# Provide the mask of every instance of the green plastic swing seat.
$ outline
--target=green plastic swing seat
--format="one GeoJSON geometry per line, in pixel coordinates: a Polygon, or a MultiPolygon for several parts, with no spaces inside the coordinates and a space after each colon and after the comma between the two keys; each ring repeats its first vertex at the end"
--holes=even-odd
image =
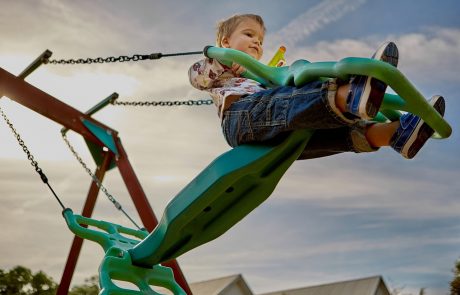
{"type": "Polygon", "coordinates": [[[233,149],[225,153],[216,159],[193,180],[167,205],[160,223],[150,235],[139,244],[129,251],[135,265],[149,266],[175,258],[192,249],[216,238],[224,233],[268,198],[283,175],[304,149],[313,132],[308,130],[299,130],[292,133],[280,143],[269,145],[244,145],[233,149]]]}
{"type": "MultiPolygon", "coordinates": [[[[275,188],[282,176],[305,148],[315,130],[298,130],[288,134],[282,140],[268,144],[243,145],[226,152],[215,160],[206,168],[168,204],[158,226],[149,234],[133,230],[127,232],[125,228],[102,221],[96,221],[73,214],[69,208],[63,212],[70,229],[79,236],[98,242],[104,248],[106,255],[100,269],[101,294],[158,294],[148,286],[153,282],[170,290],[175,294],[186,294],[158,264],[177,257],[190,250],[219,237],[268,198],[275,188]],[[140,291],[120,289],[113,284],[112,279],[129,281],[139,287],[140,291]],[[142,240],[123,240],[114,229],[125,232],[142,240]],[[86,228],[79,225],[84,223],[100,227],[104,232],[86,228]]],[[[436,132],[434,138],[448,138],[452,131],[450,125],[429,105],[425,99],[405,77],[399,70],[383,62],[365,58],[346,58],[338,62],[310,63],[304,60],[297,61],[292,66],[276,68],[263,65],[248,55],[237,50],[213,47],[205,47],[205,55],[226,63],[234,61],[244,66],[247,70],[246,75],[268,86],[277,85],[303,85],[315,79],[334,77],[345,79],[352,74],[367,75],[385,81],[398,95],[386,94],[376,121],[398,120],[401,111],[408,111],[422,117],[436,132]]]]}

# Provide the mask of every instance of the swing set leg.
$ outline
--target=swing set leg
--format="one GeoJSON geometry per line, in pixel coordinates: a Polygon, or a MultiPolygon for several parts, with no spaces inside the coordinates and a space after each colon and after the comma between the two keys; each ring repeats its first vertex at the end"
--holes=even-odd
{"type": "MultiPolygon", "coordinates": [[[[71,281],[73,276],[82,246],[83,242],[83,239],[77,236],[75,236],[71,247],[60,283],[56,295],[67,295],[69,290],[71,281]]],[[[92,181],[82,212],[82,216],[90,218],[93,212],[98,194],[99,193],[99,189],[96,183],[92,181]]],[[[102,182],[106,172],[112,160],[113,156],[111,153],[106,152],[102,163],[95,173],[97,179],[102,182]]]]}
{"type": "MultiPolygon", "coordinates": [[[[157,225],[158,221],[142,188],[128,159],[128,157],[119,139],[116,142],[117,148],[119,152],[119,157],[117,160],[118,169],[124,181],[135,206],[144,225],[149,232],[152,232],[157,225]]],[[[164,266],[169,267],[173,270],[175,280],[187,294],[192,294],[191,290],[181,269],[176,259],[172,259],[161,264],[164,266]]]]}

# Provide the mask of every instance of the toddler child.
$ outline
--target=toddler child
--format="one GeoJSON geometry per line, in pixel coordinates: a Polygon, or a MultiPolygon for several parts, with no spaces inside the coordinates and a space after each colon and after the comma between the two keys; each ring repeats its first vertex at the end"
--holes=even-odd
{"type": "MultiPolygon", "coordinates": [[[[315,81],[299,87],[289,86],[279,86],[267,89],[257,81],[240,76],[246,69],[235,63],[230,67],[222,64],[215,59],[206,58],[192,65],[189,71],[190,83],[198,89],[208,91],[218,109],[224,136],[231,147],[247,143],[271,140],[297,129],[315,129],[314,133],[299,159],[317,158],[344,152],[373,152],[384,146],[390,146],[407,159],[413,158],[435,131],[419,117],[410,113],[402,115],[399,121],[387,123],[379,123],[368,121],[376,116],[383,99],[387,85],[375,78],[364,76],[352,76],[349,81],[340,81],[336,78],[325,81],[315,81]]],[[[260,16],[252,14],[234,15],[218,24],[216,46],[239,50],[248,54],[258,60],[262,57],[265,28],[263,20],[260,16]]],[[[396,67],[398,60],[398,51],[395,43],[389,42],[381,46],[371,58],[384,61],[396,67]]],[[[445,110],[445,103],[442,96],[433,96],[429,102],[442,116],[445,110]]]]}

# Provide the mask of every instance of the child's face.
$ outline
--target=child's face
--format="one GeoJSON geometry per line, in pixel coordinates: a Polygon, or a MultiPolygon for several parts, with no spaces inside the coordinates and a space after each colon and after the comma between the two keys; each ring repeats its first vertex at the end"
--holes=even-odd
{"type": "Polygon", "coordinates": [[[230,48],[234,49],[239,50],[248,54],[258,60],[262,57],[263,51],[262,44],[264,36],[264,31],[261,25],[256,21],[252,19],[248,18],[247,19],[243,19],[231,35],[222,39],[221,46],[225,48],[230,48]]]}

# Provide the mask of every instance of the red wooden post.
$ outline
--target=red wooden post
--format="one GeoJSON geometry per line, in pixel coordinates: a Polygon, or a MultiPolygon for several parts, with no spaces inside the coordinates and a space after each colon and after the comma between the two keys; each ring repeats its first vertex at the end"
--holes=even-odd
{"type": "MultiPolygon", "coordinates": [[[[79,256],[82,246],[84,240],[78,236],[74,236],[73,241],[61,279],[57,292],[57,295],[67,295],[69,290],[71,281],[74,273],[79,256]]],[[[92,181],[81,215],[90,218],[93,212],[99,191],[99,189],[95,181],[92,181]]],[[[105,152],[103,161],[100,167],[96,170],[95,175],[98,180],[102,182],[106,172],[109,167],[113,157],[111,153],[105,152]]]]}
{"type": "MultiPolygon", "coordinates": [[[[150,232],[155,228],[158,222],[145,194],[129,161],[126,153],[118,138],[116,142],[119,155],[117,159],[117,165],[127,188],[140,216],[141,219],[146,229],[150,232]]],[[[162,265],[172,268],[176,282],[183,288],[186,293],[191,295],[192,293],[184,276],[176,260],[170,260],[162,265]]]]}

